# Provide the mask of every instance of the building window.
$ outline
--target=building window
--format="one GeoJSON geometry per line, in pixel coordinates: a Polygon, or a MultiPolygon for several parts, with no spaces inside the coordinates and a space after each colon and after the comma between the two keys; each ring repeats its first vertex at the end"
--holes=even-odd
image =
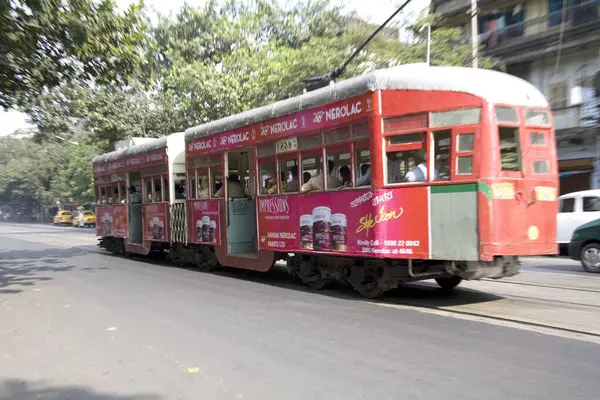
{"type": "Polygon", "coordinates": [[[550,92],[550,102],[552,109],[563,108],[567,107],[567,85],[565,81],[561,83],[555,84],[549,86],[550,92]]]}

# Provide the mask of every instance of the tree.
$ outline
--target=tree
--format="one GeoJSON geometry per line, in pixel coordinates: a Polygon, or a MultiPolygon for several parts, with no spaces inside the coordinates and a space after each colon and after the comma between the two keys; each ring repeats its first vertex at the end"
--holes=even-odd
{"type": "Polygon", "coordinates": [[[30,97],[44,93],[48,89],[70,82],[106,84],[127,82],[130,77],[148,77],[147,34],[148,26],[142,3],[132,5],[123,13],[119,13],[113,0],[5,0],[0,2],[0,88],[0,107],[8,108],[25,104],[30,97]]]}

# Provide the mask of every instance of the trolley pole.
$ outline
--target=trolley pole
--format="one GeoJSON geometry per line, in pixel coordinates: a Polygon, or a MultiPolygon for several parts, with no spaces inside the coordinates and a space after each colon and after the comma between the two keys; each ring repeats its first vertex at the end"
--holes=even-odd
{"type": "Polygon", "coordinates": [[[471,0],[471,26],[472,44],[472,48],[473,68],[478,68],[478,32],[477,9],[477,0],[471,0]]]}

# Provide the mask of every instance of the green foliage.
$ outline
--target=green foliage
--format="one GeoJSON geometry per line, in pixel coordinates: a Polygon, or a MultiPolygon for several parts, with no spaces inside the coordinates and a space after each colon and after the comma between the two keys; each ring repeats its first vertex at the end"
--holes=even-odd
{"type": "Polygon", "coordinates": [[[142,3],[130,6],[124,13],[118,12],[114,0],[2,0],[0,5],[0,107],[6,108],[23,104],[32,96],[44,93],[47,89],[69,82],[96,82],[100,84],[127,82],[130,77],[146,77],[148,60],[144,50],[147,40],[147,20],[142,8],[142,3]]]}
{"type": "Polygon", "coordinates": [[[92,171],[91,160],[97,153],[96,147],[91,143],[87,135],[79,135],[73,140],[62,144],[56,143],[45,143],[41,144],[29,139],[0,139],[0,204],[14,206],[34,204],[40,206],[54,206],[56,201],[62,201],[71,200],[85,203],[93,201],[92,182],[92,171]]]}

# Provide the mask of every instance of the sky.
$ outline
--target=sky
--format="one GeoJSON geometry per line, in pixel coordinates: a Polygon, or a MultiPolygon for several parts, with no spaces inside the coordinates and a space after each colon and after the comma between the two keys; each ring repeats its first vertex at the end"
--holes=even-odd
{"type": "MultiPolygon", "coordinates": [[[[357,11],[362,18],[373,23],[382,23],[390,16],[401,3],[399,0],[331,0],[332,4],[337,5],[344,5],[347,11],[357,11]]],[[[206,0],[145,0],[146,4],[157,12],[164,14],[176,13],[186,1],[190,6],[201,6],[205,4],[206,0]]],[[[13,132],[17,129],[30,126],[26,122],[26,117],[24,114],[12,111],[10,112],[0,111],[0,136],[4,136],[13,132]]],[[[429,0],[413,0],[397,18],[399,19],[404,18],[411,20],[415,19],[422,10],[429,5],[429,0]]],[[[117,4],[123,8],[130,4],[133,0],[117,0],[117,4]]],[[[295,0],[280,0],[280,5],[293,4],[295,0]]]]}

